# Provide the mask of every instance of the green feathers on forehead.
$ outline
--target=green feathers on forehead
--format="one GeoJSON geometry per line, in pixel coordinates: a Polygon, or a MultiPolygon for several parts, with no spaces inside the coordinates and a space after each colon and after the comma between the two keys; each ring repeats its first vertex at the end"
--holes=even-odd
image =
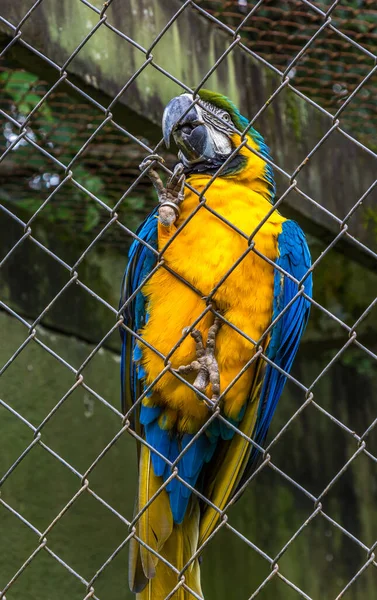
{"type": "Polygon", "coordinates": [[[199,91],[199,98],[205,102],[209,102],[220,109],[225,111],[229,113],[231,117],[233,122],[239,131],[241,132],[245,129],[248,124],[248,120],[242,116],[237,108],[232,101],[222,94],[203,89],[199,91]]]}

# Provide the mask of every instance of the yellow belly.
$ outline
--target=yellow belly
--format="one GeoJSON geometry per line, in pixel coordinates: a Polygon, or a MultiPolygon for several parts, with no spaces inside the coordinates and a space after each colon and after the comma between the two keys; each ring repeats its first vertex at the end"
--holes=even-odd
{"type": "MultiPolygon", "coordinates": [[[[248,248],[246,239],[202,206],[165,251],[163,255],[167,265],[198,290],[199,294],[162,267],[153,276],[143,288],[148,298],[150,319],[142,331],[142,337],[161,354],[167,356],[182,336],[182,330],[198,319],[197,327],[206,339],[209,327],[213,322],[213,315],[208,313],[201,317],[207,306],[202,298],[210,294],[214,287],[248,248]]],[[[214,297],[216,307],[225,318],[253,340],[257,341],[271,322],[273,298],[273,267],[251,250],[221,285],[214,297]]],[[[209,206],[249,236],[271,209],[271,204],[260,195],[244,185],[237,185],[224,179],[216,179],[205,195],[209,206]]],[[[189,387],[167,372],[155,386],[151,402],[165,405],[169,410],[170,417],[181,431],[195,432],[209,416],[208,409],[189,387]]],[[[255,353],[255,346],[246,338],[224,323],[216,338],[216,356],[219,366],[221,391],[225,390],[255,353]]],[[[227,417],[236,418],[248,395],[255,370],[254,362],[229,390],[224,399],[223,410],[227,417]]],[[[284,219],[275,211],[254,237],[256,249],[270,259],[277,260],[277,239],[284,219]]],[[[198,196],[191,192],[186,192],[181,215],[174,227],[166,228],[159,224],[158,242],[160,252],[176,230],[198,205],[198,196]]],[[[196,358],[194,340],[189,336],[175,349],[170,359],[173,368],[188,364],[196,358]]],[[[143,345],[143,361],[149,385],[161,372],[165,364],[157,353],[143,345]]],[[[192,176],[189,181],[199,192],[209,180],[208,176],[192,176]]],[[[188,380],[192,382],[195,376],[189,376],[188,380]]]]}

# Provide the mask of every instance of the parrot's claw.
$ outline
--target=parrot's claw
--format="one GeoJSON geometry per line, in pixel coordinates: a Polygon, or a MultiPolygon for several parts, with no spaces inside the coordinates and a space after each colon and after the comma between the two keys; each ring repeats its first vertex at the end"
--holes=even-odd
{"type": "Polygon", "coordinates": [[[180,163],[177,164],[165,187],[157,171],[152,167],[156,163],[163,163],[164,161],[158,154],[151,154],[145,158],[139,166],[141,171],[147,170],[146,174],[151,181],[157,193],[160,205],[158,212],[161,224],[168,227],[174,224],[180,214],[180,205],[184,198],[184,187],[185,183],[184,166],[180,163]]]}
{"type": "Polygon", "coordinates": [[[191,335],[195,341],[196,345],[196,360],[192,361],[189,365],[179,367],[176,372],[180,374],[188,374],[194,372],[198,372],[193,385],[198,391],[204,394],[208,384],[211,384],[212,392],[211,402],[216,404],[220,395],[220,378],[218,364],[215,355],[215,349],[216,337],[221,325],[221,320],[216,316],[213,325],[209,328],[206,346],[204,344],[201,332],[196,329],[191,330],[191,335]]]}
{"type": "Polygon", "coordinates": [[[173,225],[180,215],[180,205],[184,198],[184,189],[185,181],[184,168],[182,164],[178,163],[175,168],[172,175],[168,181],[165,188],[159,194],[160,205],[159,210],[159,217],[161,224],[167,227],[173,225]]]}
{"type": "Polygon", "coordinates": [[[159,198],[161,194],[162,194],[164,190],[164,186],[162,181],[156,170],[151,166],[155,163],[164,163],[164,160],[158,154],[152,154],[148,156],[140,163],[139,168],[142,172],[147,168],[147,175],[151,181],[157,193],[159,198]]]}
{"type": "Polygon", "coordinates": [[[149,167],[152,163],[156,162],[160,162],[162,164],[165,162],[163,158],[157,154],[150,154],[140,163],[139,167],[140,171],[142,171],[149,167]]]}

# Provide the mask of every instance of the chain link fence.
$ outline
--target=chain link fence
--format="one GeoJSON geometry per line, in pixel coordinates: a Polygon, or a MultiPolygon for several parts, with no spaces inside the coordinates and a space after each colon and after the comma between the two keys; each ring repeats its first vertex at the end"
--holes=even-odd
{"type": "MultiPolygon", "coordinates": [[[[33,423],[8,397],[0,399],[1,406],[31,431],[30,439],[1,475],[0,484],[9,483],[19,467],[39,447],[76,478],[75,490],[45,528],[39,528],[6,499],[6,494],[0,497],[0,506],[33,533],[33,547],[26,559],[19,557],[19,568],[1,586],[0,598],[17,598],[16,583],[45,552],[79,582],[78,598],[106,599],[106,591],[99,587],[99,580],[137,533],[136,526],[139,515],[125,514],[91,484],[96,472],[112,448],[124,437],[146,443],[131,426],[131,411],[124,416],[117,404],[89,384],[86,375],[93,360],[107,347],[120,328],[131,333],[124,322],[123,310],[110,303],[107,293],[99,293],[94,281],[83,279],[79,271],[94,248],[116,246],[123,250],[138,237],[134,228],[155,202],[147,176],[147,167],[140,173],[137,166],[147,155],[163,153],[166,162],[158,165],[168,178],[173,157],[163,151],[162,140],[152,145],[147,136],[135,134],[114,116],[116,106],[146,69],[153,69],[163,86],[168,79],[182,91],[197,93],[230,55],[239,51],[259,62],[263,71],[278,76],[279,82],[249,121],[251,127],[287,88],[326,119],[326,131],[289,173],[278,161],[270,161],[281,182],[278,199],[271,211],[284,210],[292,194],[330,220],[335,232],[313,263],[314,278],[331,251],[342,242],[349,245],[349,254],[361,252],[375,269],[377,256],[372,246],[349,232],[353,220],[372,196],[377,181],[367,181],[363,194],[339,217],[300,187],[300,173],[311,169],[311,160],[334,134],[340,143],[349,142],[375,162],[376,117],[375,96],[377,14],[371,2],[359,7],[358,3],[296,1],[283,3],[260,0],[256,2],[183,2],[146,47],[138,43],[138,36],[119,30],[112,11],[120,0],[109,0],[103,4],[77,0],[71,6],[83,5],[97,21],[81,39],[74,51],[60,65],[28,42],[27,27],[47,0],[38,0],[26,8],[22,19],[14,23],[11,13],[0,14],[1,27],[9,39],[3,49],[0,81],[3,92],[0,109],[4,147],[0,159],[2,211],[18,227],[19,235],[0,262],[4,270],[24,244],[32,244],[65,272],[66,282],[55,290],[53,299],[38,314],[25,316],[8,302],[1,302],[2,310],[24,327],[24,340],[12,350],[1,371],[2,376],[34,344],[71,374],[72,384],[39,423],[33,423]],[[81,574],[50,543],[51,535],[85,494],[114,516],[129,532],[90,578],[81,574]],[[116,433],[105,443],[90,464],[79,471],[46,441],[45,432],[49,423],[63,411],[66,402],[79,389],[104,408],[103,418],[116,419],[116,433]],[[177,20],[193,17],[204,18],[229,37],[226,49],[214,59],[208,72],[197,80],[193,89],[155,61],[154,52],[163,37],[169,35],[177,20]],[[118,91],[105,106],[70,74],[70,65],[85,45],[93,42],[101,29],[105,27],[140,54],[140,63],[127,81],[120,81],[118,91]],[[74,285],[107,313],[103,335],[78,366],[70,362],[69,352],[58,352],[42,336],[50,314],[74,285]],[[34,230],[42,217],[47,224],[61,225],[82,239],[80,256],[70,264],[34,230]],[[55,72],[55,82],[45,81],[28,68],[14,63],[12,52],[15,46],[28,50],[55,72]]],[[[352,347],[368,360],[368,371],[376,367],[373,343],[359,334],[377,303],[377,299],[359,299],[362,308],[353,323],[343,317],[342,312],[330,310],[314,296],[313,310],[347,336],[309,385],[287,372],[289,384],[300,392],[300,405],[261,450],[263,461],[247,482],[251,490],[263,473],[271,469],[281,484],[289,483],[301,498],[311,501],[310,513],[273,556],[233,525],[225,509],[210,541],[222,535],[223,528],[239,540],[239,551],[253,550],[269,568],[269,573],[249,592],[248,598],[273,598],[272,582],[278,580],[287,590],[285,597],[317,598],[285,574],[284,556],[306,530],[321,519],[348,538],[363,555],[358,572],[349,572],[336,598],[348,595],[367,570],[376,568],[375,543],[366,543],[333,517],[326,500],[332,488],[362,454],[375,466],[377,455],[368,443],[377,421],[374,417],[362,431],[330,413],[315,395],[315,387],[352,347]],[[311,409],[318,418],[329,419],[344,435],[352,451],[319,493],[315,494],[278,466],[275,447],[301,415],[311,409]]],[[[172,566],[178,582],[168,599],[182,587],[194,598],[200,597],[186,585],[184,573],[172,566]]],[[[257,350],[251,362],[259,358],[271,363],[260,347],[261,340],[251,340],[257,350]]],[[[210,312],[235,329],[209,302],[199,318],[210,312]]],[[[184,336],[165,358],[166,364],[159,377],[172,370],[170,358],[184,336]]],[[[237,266],[238,261],[210,293],[210,298],[237,266]]],[[[247,249],[269,262],[252,244],[253,233],[247,249]]],[[[216,402],[211,419],[223,419],[216,402]]],[[[198,212],[205,204],[205,192],[198,195],[198,212]]],[[[179,463],[171,464],[173,477],[179,477],[179,463]]],[[[305,293],[302,282],[298,282],[297,298],[305,293]]],[[[240,598],[235,583],[233,598],[240,598]]],[[[163,268],[160,255],[157,268],[163,268]]],[[[375,217],[371,206],[370,219],[375,217]]]]}

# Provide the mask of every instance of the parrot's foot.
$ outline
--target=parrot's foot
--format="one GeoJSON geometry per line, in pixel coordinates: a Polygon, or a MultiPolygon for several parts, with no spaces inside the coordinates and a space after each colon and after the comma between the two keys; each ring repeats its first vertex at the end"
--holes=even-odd
{"type": "Polygon", "coordinates": [[[185,176],[183,172],[184,168],[182,163],[178,163],[175,168],[165,187],[159,175],[151,166],[154,162],[158,161],[163,162],[163,159],[157,155],[152,154],[142,161],[139,167],[141,171],[148,168],[148,175],[157,192],[160,204],[158,213],[161,224],[167,227],[174,224],[180,214],[180,205],[184,198],[184,194],[185,176]]]}
{"type": "Polygon", "coordinates": [[[188,374],[194,372],[198,372],[193,385],[200,392],[204,394],[209,383],[211,384],[212,392],[212,396],[211,400],[214,404],[218,401],[220,394],[220,379],[218,363],[215,357],[215,349],[216,337],[221,325],[220,319],[216,317],[213,324],[209,329],[206,346],[204,343],[202,335],[200,331],[196,329],[191,330],[191,335],[195,341],[196,345],[196,351],[197,359],[188,365],[179,367],[176,372],[180,374],[188,374]]]}

